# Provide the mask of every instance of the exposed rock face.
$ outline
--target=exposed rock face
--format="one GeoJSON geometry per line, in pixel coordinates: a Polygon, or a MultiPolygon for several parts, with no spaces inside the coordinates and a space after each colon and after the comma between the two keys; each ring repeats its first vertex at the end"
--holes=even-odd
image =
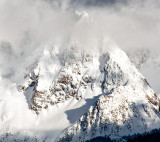
{"type": "MultiPolygon", "coordinates": [[[[48,85],[48,86],[43,89],[41,89],[40,85],[45,85],[45,82],[41,81],[44,77],[48,77],[50,75],[46,74],[44,75],[41,70],[44,70],[43,68],[47,68],[47,65],[41,69],[41,61],[38,65],[31,73],[29,78],[25,84],[21,86],[19,90],[24,92],[26,95],[26,97],[31,95],[32,96],[29,103],[30,108],[34,110],[38,115],[42,108],[47,109],[49,105],[53,105],[59,103],[61,103],[73,97],[78,100],[83,98],[83,96],[87,88],[89,87],[93,89],[95,81],[97,77],[93,74],[90,71],[90,67],[96,65],[97,71],[99,71],[99,64],[96,64],[97,60],[93,61],[93,57],[91,55],[87,54],[82,55],[79,57],[77,57],[80,52],[71,47],[70,51],[65,51],[67,52],[62,54],[64,55],[64,59],[60,59],[61,61],[57,71],[54,75],[54,78],[52,75],[52,79],[48,85]],[[40,81],[41,83],[38,82],[40,81]]],[[[48,53],[53,57],[46,60],[53,60],[52,63],[55,64],[54,61],[55,56],[53,52],[48,53]]],[[[60,58],[61,54],[59,54],[56,58],[60,58]]],[[[100,88],[100,84],[98,84],[99,86],[100,88]]]]}

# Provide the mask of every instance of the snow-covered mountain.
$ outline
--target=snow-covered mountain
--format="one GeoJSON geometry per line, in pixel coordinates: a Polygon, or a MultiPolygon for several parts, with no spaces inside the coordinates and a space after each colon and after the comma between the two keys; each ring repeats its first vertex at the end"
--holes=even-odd
{"type": "Polygon", "coordinates": [[[118,139],[123,136],[132,135],[136,133],[143,133],[159,127],[160,115],[159,110],[160,100],[151,88],[146,80],[136,69],[130,62],[127,56],[119,49],[114,49],[113,51],[109,51],[101,56],[104,57],[101,61],[104,61],[103,66],[101,66],[100,72],[105,75],[103,81],[101,85],[102,89],[101,95],[95,104],[74,124],[65,130],[61,135],[59,141],[68,141],[66,140],[75,141],[85,141],[99,136],[108,137],[112,139],[118,139]]]}
{"type": "MultiPolygon", "coordinates": [[[[136,134],[143,134],[160,128],[160,99],[152,88],[153,84],[150,85],[147,80],[140,72],[144,73],[144,75],[152,74],[154,66],[150,57],[150,53],[148,50],[136,52],[135,56],[129,55],[129,59],[125,52],[121,49],[103,33],[99,34],[99,30],[96,30],[96,24],[87,12],[82,12],[76,11],[72,16],[74,22],[68,23],[73,26],[71,31],[67,31],[66,35],[54,38],[54,42],[49,43],[36,49],[28,56],[25,54],[16,59],[12,64],[16,75],[10,81],[0,76],[0,108],[0,141],[7,142],[13,141],[44,142],[84,142],[99,137],[107,138],[118,141],[125,136],[132,136],[136,134]],[[86,30],[86,35],[82,34],[86,30]],[[83,29],[82,33],[80,31],[83,29]]],[[[153,61],[159,66],[159,57],[153,61]]],[[[159,68],[156,71],[156,76],[158,79],[159,68]]],[[[158,83],[156,82],[157,87],[158,89],[158,83]]]]}
{"type": "Polygon", "coordinates": [[[138,71],[130,61],[126,54],[111,41],[108,40],[103,42],[103,46],[95,51],[89,51],[85,49],[76,47],[76,44],[69,44],[66,49],[62,50],[56,45],[49,45],[41,49],[42,52],[37,53],[37,49],[33,54],[37,54],[33,61],[28,65],[25,77],[24,82],[19,88],[19,91],[24,93],[27,100],[28,105],[31,111],[37,114],[35,129],[32,135],[35,135],[39,141],[43,140],[50,141],[85,141],[99,136],[108,137],[112,139],[119,139],[124,136],[140,133],[148,132],[159,127],[160,117],[159,107],[160,103],[159,97],[155,93],[150,87],[147,81],[138,71]],[[45,131],[38,129],[43,129],[49,131],[49,133],[41,134],[45,131]]]}

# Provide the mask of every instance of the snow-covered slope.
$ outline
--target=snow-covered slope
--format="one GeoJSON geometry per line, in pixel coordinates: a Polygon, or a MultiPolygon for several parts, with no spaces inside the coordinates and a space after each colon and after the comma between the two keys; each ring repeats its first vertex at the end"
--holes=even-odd
{"type": "MultiPolygon", "coordinates": [[[[47,140],[66,141],[69,139],[71,141],[85,141],[98,136],[102,136],[109,137],[113,139],[126,135],[131,135],[137,133],[142,133],[159,127],[158,123],[160,122],[159,115],[159,99],[146,80],[138,71],[129,60],[126,54],[113,43],[107,40],[103,44],[104,46],[92,52],[88,52],[84,48],[79,48],[75,45],[69,44],[65,50],[61,50],[57,45],[46,46],[40,56],[36,64],[31,65],[29,72],[19,90],[23,92],[27,99],[28,104],[31,110],[32,110],[38,114],[38,121],[37,129],[45,129],[49,131],[49,134],[43,134],[43,138],[47,135],[47,140]],[[54,120],[51,123],[50,120],[54,120]]],[[[43,131],[40,131],[38,135],[42,135],[43,131]]]]}
{"type": "Polygon", "coordinates": [[[99,136],[108,137],[112,139],[116,139],[126,135],[132,135],[138,133],[143,133],[159,127],[160,117],[159,109],[160,101],[158,97],[150,87],[146,80],[137,70],[130,62],[128,58],[124,52],[117,48],[112,48],[114,49],[108,51],[105,55],[105,52],[100,58],[102,57],[100,69],[100,71],[103,75],[103,81],[101,82],[101,86],[102,90],[101,95],[95,105],[91,106],[87,113],[80,118],[77,122],[65,130],[57,141],[85,141],[99,136]]]}
{"type": "Polygon", "coordinates": [[[148,96],[146,92],[137,86],[122,86],[117,88],[109,95],[104,95],[100,96],[95,105],[91,106],[88,112],[81,117],[76,123],[65,130],[60,136],[59,141],[67,141],[67,140],[76,142],[89,140],[93,138],[101,136],[106,138],[109,137],[112,139],[119,139],[124,136],[134,135],[134,134],[147,132],[158,127],[159,127],[160,118],[159,107],[160,101],[156,95],[154,97],[154,92],[150,92],[151,97],[148,96]]]}
{"type": "MultiPolygon", "coordinates": [[[[0,78],[0,120],[0,141],[5,141],[10,142],[8,141],[13,141],[13,139],[17,140],[21,137],[16,137],[16,134],[21,135],[30,135],[28,130],[33,128],[31,127],[35,124],[36,116],[33,111],[29,110],[28,107],[25,97],[25,96],[16,89],[16,84],[9,81],[5,79],[0,78]],[[10,135],[11,137],[11,139],[6,138],[10,135]]],[[[25,138],[22,136],[21,136],[23,141],[25,138]]]]}

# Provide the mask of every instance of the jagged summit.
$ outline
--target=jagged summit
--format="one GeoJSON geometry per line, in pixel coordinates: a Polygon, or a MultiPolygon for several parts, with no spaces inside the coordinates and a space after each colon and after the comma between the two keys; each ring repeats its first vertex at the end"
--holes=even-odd
{"type": "Polygon", "coordinates": [[[29,74],[24,83],[19,90],[23,92],[27,99],[30,109],[39,114],[45,110],[54,110],[55,106],[59,106],[58,109],[62,109],[68,103],[72,104],[69,108],[64,110],[68,117],[67,118],[70,122],[69,127],[61,133],[57,140],[58,141],[67,141],[68,139],[71,141],[85,141],[99,136],[108,137],[112,139],[119,139],[123,136],[128,135],[132,135],[136,133],[142,133],[153,129],[158,128],[159,118],[159,110],[160,100],[151,88],[145,78],[143,77],[129,60],[126,54],[112,42],[107,42],[106,46],[99,48],[94,51],[88,52],[88,49],[78,48],[74,43],[74,46],[68,45],[66,49],[63,50],[54,45],[45,47],[36,65],[29,74]],[[89,103],[88,100],[92,100],[89,103]],[[79,108],[79,114],[77,112],[79,108]],[[70,112],[72,116],[71,118],[70,112]]]}
{"type": "MultiPolygon", "coordinates": [[[[32,70],[29,74],[27,81],[20,88],[21,91],[23,91],[27,99],[29,106],[38,113],[39,113],[42,108],[48,108],[48,105],[52,105],[63,102],[68,99],[73,97],[79,100],[83,98],[86,94],[86,90],[89,89],[94,93],[96,88],[96,90],[102,90],[96,95],[103,94],[107,94],[111,92],[116,87],[125,85],[129,82],[133,81],[134,77],[131,79],[130,75],[127,70],[131,70],[131,66],[127,56],[121,50],[116,47],[112,48],[108,47],[105,52],[100,51],[96,52],[87,53],[83,50],[72,46],[64,51],[58,50],[56,46],[49,46],[51,47],[44,48],[43,52],[36,66],[32,70]],[[123,65],[128,64],[128,67],[123,65]],[[121,59],[123,61],[121,64],[121,59]]],[[[133,68],[132,71],[135,72],[136,68],[133,68]]],[[[138,73],[135,75],[139,75],[138,73]]]]}

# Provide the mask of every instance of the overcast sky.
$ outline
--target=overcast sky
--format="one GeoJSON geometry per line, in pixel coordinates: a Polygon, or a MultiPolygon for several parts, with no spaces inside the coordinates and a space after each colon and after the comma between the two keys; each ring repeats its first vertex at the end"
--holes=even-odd
{"type": "Polygon", "coordinates": [[[153,57],[160,53],[160,7],[160,0],[61,0],[11,0],[0,0],[0,67],[0,71],[8,75],[5,76],[11,76],[13,72],[14,60],[16,64],[16,59],[21,56],[28,55],[36,48],[49,42],[59,41],[64,42],[68,39],[73,38],[77,40],[83,45],[82,43],[87,44],[85,45],[91,44],[90,41],[105,35],[112,39],[119,47],[126,51],[130,51],[140,49],[147,49],[151,50],[153,57]],[[92,22],[88,23],[88,22],[81,24],[77,25],[78,20],[75,14],[75,10],[82,12],[84,11],[88,13],[92,22]]]}

